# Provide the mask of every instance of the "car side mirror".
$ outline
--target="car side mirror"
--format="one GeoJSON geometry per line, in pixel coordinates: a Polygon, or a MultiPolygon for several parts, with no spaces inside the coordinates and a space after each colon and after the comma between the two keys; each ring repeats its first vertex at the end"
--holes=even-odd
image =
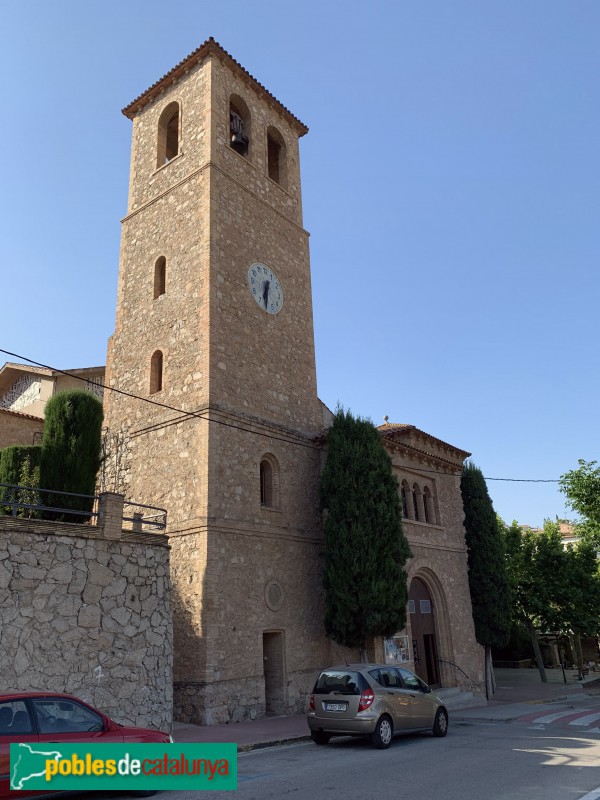
{"type": "Polygon", "coordinates": [[[431,693],[432,691],[432,689],[426,684],[422,682],[421,684],[421,688],[422,692],[427,693],[431,693]]]}

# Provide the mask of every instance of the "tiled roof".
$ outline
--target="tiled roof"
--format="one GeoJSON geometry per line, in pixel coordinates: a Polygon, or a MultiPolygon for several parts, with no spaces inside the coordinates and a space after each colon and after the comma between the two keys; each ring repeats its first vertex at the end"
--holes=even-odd
{"type": "Polygon", "coordinates": [[[413,425],[402,423],[386,423],[377,427],[384,438],[393,439],[397,433],[404,433],[409,431],[413,431],[428,438],[433,441],[456,452],[464,455],[465,458],[472,454],[437,438],[413,425]]]}
{"type": "Polygon", "coordinates": [[[0,412],[3,413],[25,418],[32,420],[34,420],[38,422],[43,423],[43,418],[18,411],[13,410],[4,408],[0,408],[0,412]]]}
{"type": "Polygon", "coordinates": [[[308,128],[237,61],[211,36],[206,41],[123,109],[122,113],[132,120],[136,112],[153,99],[168,85],[172,84],[189,70],[193,64],[208,55],[215,54],[223,58],[237,71],[242,73],[243,77],[250,80],[256,90],[266,95],[285,115],[291,121],[299,128],[301,136],[308,132],[308,128]]]}

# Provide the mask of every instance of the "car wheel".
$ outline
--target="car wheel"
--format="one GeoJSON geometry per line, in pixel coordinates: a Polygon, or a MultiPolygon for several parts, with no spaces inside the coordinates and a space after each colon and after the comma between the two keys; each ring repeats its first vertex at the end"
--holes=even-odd
{"type": "Polygon", "coordinates": [[[311,732],[311,737],[313,741],[318,745],[326,745],[329,741],[332,735],[322,731],[319,730],[311,732]]]}
{"type": "Polygon", "coordinates": [[[438,737],[442,737],[446,736],[448,729],[448,715],[447,711],[443,708],[439,708],[436,713],[432,731],[434,735],[438,737]]]}
{"type": "Polygon", "coordinates": [[[381,749],[385,749],[390,746],[393,736],[393,725],[391,719],[387,716],[383,715],[378,721],[375,729],[371,736],[371,741],[374,747],[381,749]]]}

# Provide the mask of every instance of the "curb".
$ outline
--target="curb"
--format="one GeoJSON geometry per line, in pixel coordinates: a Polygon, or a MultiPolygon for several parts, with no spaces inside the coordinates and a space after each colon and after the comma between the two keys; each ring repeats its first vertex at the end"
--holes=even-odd
{"type": "Polygon", "coordinates": [[[310,734],[279,739],[238,745],[237,749],[238,753],[245,753],[257,750],[289,744],[302,742],[311,740],[310,734]]]}

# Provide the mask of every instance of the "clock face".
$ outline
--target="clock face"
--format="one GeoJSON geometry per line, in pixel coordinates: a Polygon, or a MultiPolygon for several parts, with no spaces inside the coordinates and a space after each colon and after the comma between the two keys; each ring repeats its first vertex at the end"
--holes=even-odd
{"type": "Polygon", "coordinates": [[[270,314],[277,314],[281,309],[283,305],[283,291],[281,283],[279,279],[271,268],[261,263],[253,263],[248,270],[248,284],[251,293],[255,301],[260,308],[270,314]]]}

